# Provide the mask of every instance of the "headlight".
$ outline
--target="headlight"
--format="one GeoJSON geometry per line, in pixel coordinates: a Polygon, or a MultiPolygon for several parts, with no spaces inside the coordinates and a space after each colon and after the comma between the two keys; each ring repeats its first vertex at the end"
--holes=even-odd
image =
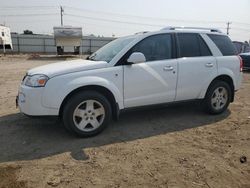
{"type": "Polygon", "coordinates": [[[29,76],[29,75],[26,76],[23,81],[23,84],[30,87],[44,87],[46,84],[49,78],[45,75],[38,74],[38,75],[29,76]]]}

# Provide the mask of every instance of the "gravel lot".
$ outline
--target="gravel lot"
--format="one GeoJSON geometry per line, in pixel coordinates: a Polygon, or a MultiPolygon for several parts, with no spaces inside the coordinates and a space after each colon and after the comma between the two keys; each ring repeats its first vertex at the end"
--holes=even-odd
{"type": "Polygon", "coordinates": [[[250,188],[250,73],[245,73],[242,88],[237,94],[234,102],[226,113],[216,116],[210,116],[200,111],[199,106],[192,104],[181,104],[126,112],[122,114],[118,122],[114,122],[100,135],[94,138],[82,139],[76,138],[67,133],[56,118],[36,119],[29,118],[19,113],[15,106],[15,99],[20,81],[27,69],[60,60],[51,58],[35,59],[28,59],[27,55],[0,57],[0,187],[123,187],[174,187],[217,188],[221,187],[230,188],[250,188]],[[242,156],[246,157],[248,161],[244,163],[239,162],[242,156]]]}

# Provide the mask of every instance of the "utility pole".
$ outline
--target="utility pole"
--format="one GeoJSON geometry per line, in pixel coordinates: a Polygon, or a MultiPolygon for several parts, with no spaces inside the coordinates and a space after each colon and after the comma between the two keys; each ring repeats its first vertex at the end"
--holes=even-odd
{"type": "Polygon", "coordinates": [[[60,6],[60,10],[61,20],[61,26],[63,26],[63,16],[64,10],[62,6],[60,6]]]}
{"type": "Polygon", "coordinates": [[[231,29],[230,26],[232,23],[233,22],[228,22],[226,23],[227,25],[227,35],[229,35],[229,30],[231,29]]]}

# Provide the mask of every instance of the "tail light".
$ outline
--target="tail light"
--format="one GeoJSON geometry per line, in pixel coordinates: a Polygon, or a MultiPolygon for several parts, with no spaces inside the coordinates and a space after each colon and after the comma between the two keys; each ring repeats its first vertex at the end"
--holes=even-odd
{"type": "Polygon", "coordinates": [[[240,61],[240,72],[243,72],[243,61],[241,57],[239,55],[238,57],[240,61]]]}

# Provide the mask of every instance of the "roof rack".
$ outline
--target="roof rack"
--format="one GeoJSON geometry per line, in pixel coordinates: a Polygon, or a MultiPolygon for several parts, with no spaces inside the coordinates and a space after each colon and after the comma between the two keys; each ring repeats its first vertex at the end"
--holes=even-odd
{"type": "Polygon", "coordinates": [[[210,28],[198,27],[175,27],[169,26],[162,29],[163,30],[206,30],[211,32],[215,32],[222,33],[222,31],[218,29],[214,28],[210,28]]]}
{"type": "Polygon", "coordinates": [[[135,35],[144,34],[150,32],[148,31],[141,31],[143,32],[139,32],[135,33],[135,35]]]}

